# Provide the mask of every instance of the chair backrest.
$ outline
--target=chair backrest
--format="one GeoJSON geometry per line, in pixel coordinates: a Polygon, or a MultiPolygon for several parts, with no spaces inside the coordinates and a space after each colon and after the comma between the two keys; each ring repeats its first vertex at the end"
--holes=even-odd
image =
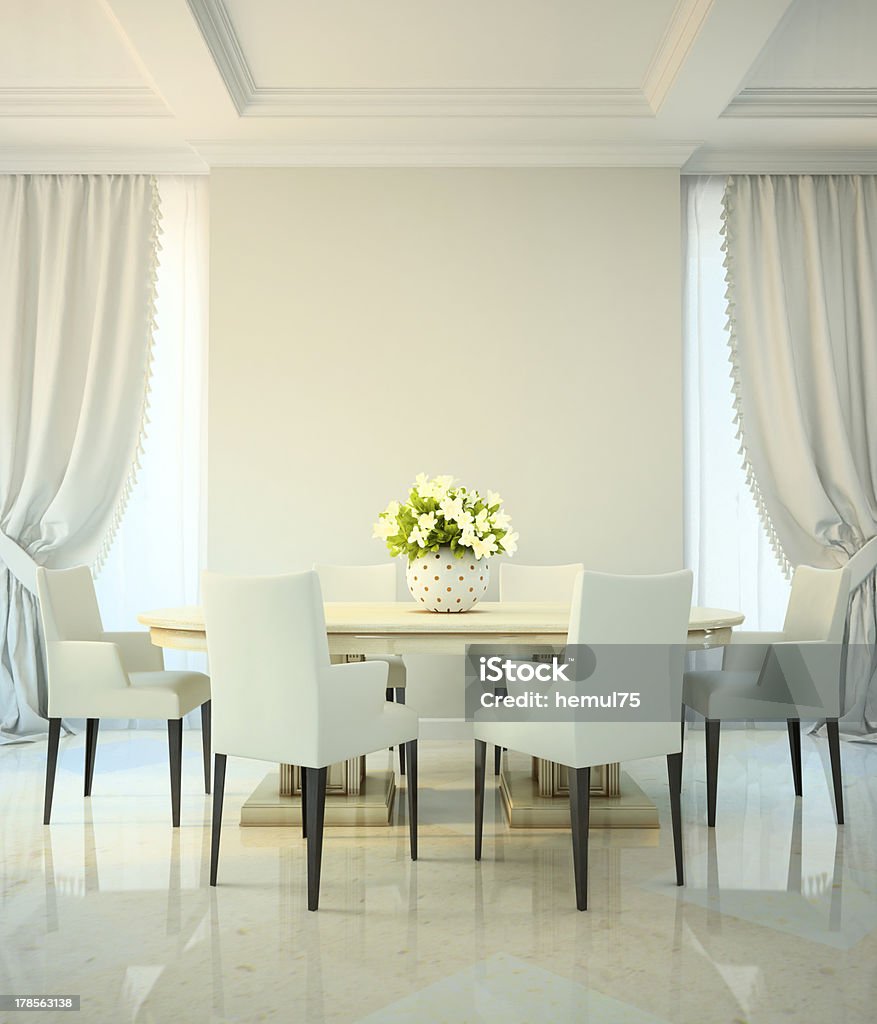
{"type": "Polygon", "coordinates": [[[202,574],[202,590],[211,681],[213,737],[216,752],[270,761],[298,763],[296,754],[316,746],[318,730],[318,690],[322,674],[330,663],[321,590],[317,572],[307,572],[269,577],[235,577],[206,572],[202,574]]]}
{"type": "Polygon", "coordinates": [[[570,603],[576,579],[584,568],[583,563],[576,563],[557,565],[524,565],[503,560],[500,565],[500,600],[512,602],[533,602],[570,603]]]}
{"type": "Polygon", "coordinates": [[[318,573],[324,601],[331,602],[370,602],[381,603],[396,601],[396,584],[397,572],[395,563],[388,562],[374,565],[356,566],[346,566],[315,564],[313,568],[318,573]]]}
{"type": "Polygon", "coordinates": [[[788,640],[827,640],[841,643],[843,639],[847,608],[849,599],[851,574],[849,565],[836,569],[821,569],[803,565],[797,567],[794,572],[790,596],[782,632],[788,640]]]}
{"type": "Polygon", "coordinates": [[[685,644],[687,640],[693,574],[689,569],[660,575],[615,575],[589,571],[583,572],[576,582],[571,610],[568,642],[572,644],[685,644]]]}
{"type": "Polygon", "coordinates": [[[104,633],[91,571],[85,566],[62,570],[50,570],[43,567],[36,568],[37,587],[43,631],[46,641],[100,641],[104,633]]]}
{"type": "Polygon", "coordinates": [[[681,749],[679,718],[693,579],[690,569],[659,575],[613,575],[589,571],[581,572],[574,587],[567,644],[594,646],[597,655],[596,668],[588,687],[609,687],[620,691],[639,690],[643,695],[643,712],[625,721],[602,718],[598,715],[573,723],[575,751],[580,763],[602,763],[594,757],[617,761],[677,752],[681,749]]]}

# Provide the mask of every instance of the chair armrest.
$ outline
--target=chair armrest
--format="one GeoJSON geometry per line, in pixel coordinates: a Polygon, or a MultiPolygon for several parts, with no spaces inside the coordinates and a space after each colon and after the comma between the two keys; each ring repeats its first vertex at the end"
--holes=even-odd
{"type": "Polygon", "coordinates": [[[760,671],[765,661],[770,645],[785,641],[785,634],[781,632],[757,631],[742,631],[732,633],[731,643],[724,648],[722,666],[723,671],[760,671]]]}
{"type": "Polygon", "coordinates": [[[106,632],[102,634],[103,641],[114,644],[118,647],[122,662],[127,673],[136,672],[161,671],[164,669],[163,652],[160,648],[152,644],[149,633],[141,631],[132,632],[106,632]]]}
{"type": "Polygon", "coordinates": [[[49,712],[51,716],[87,716],[89,701],[108,690],[126,689],[130,684],[122,662],[118,646],[111,643],[91,641],[52,641],[47,644],[47,654],[49,685],[49,712]]]}
{"type": "Polygon", "coordinates": [[[800,717],[839,717],[842,644],[834,641],[815,640],[811,641],[786,641],[772,644],[758,680],[758,686],[762,689],[765,700],[794,703],[802,713],[800,717]]]}
{"type": "Polygon", "coordinates": [[[320,691],[320,701],[334,711],[343,709],[351,716],[372,716],[380,714],[386,701],[386,691],[389,669],[387,662],[369,661],[338,664],[327,666],[323,673],[320,691]]]}

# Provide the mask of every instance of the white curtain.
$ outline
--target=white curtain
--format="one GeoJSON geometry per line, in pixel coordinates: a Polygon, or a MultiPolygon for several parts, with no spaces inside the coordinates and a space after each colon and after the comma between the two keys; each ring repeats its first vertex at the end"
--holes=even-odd
{"type": "MultiPolygon", "coordinates": [[[[877,530],[877,177],[860,175],[786,176],[740,176],[729,179],[724,196],[726,267],[735,401],[750,483],[777,557],[791,565],[842,566],[877,530]]],[[[877,733],[877,687],[868,674],[847,680],[844,725],[847,733],[877,733]]],[[[850,642],[872,648],[877,637],[873,579],[855,594],[850,623],[850,642]]]]}
{"type": "Polygon", "coordinates": [[[105,554],[133,483],[148,386],[159,211],[154,180],[145,176],[19,175],[0,177],[0,741],[44,732],[45,692],[34,586],[36,565],[59,567],[99,561],[105,554]]]}
{"type": "Polygon", "coordinates": [[[695,571],[695,604],[741,610],[746,616],[746,629],[781,629],[790,587],[772,551],[746,480],[734,416],[729,359],[722,224],[722,202],[726,179],[722,177],[682,178],[683,254],[685,476],[685,563],[695,571]]]}
{"type": "MultiPolygon", "coordinates": [[[[162,214],[162,237],[156,285],[156,321],[148,432],[138,480],[109,556],[95,580],[104,626],[109,630],[145,629],[136,618],[144,610],[197,603],[205,537],[206,393],[208,269],[208,181],[204,176],[164,177],[157,178],[162,214]]],[[[190,668],[206,671],[206,655],[169,651],[165,651],[166,668],[190,668]]],[[[149,726],[150,722],[102,723],[102,727],[149,726]]]]}

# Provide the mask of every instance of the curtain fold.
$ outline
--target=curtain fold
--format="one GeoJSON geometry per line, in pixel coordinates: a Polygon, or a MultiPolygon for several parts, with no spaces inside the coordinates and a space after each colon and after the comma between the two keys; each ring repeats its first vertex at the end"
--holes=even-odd
{"type": "MultiPolygon", "coordinates": [[[[877,531],[877,177],[864,175],[740,176],[728,180],[724,195],[725,266],[735,409],[748,479],[777,556],[786,567],[804,563],[826,567],[841,566],[877,531]]],[[[875,679],[871,670],[846,673],[843,726],[847,733],[865,737],[877,733],[875,679]]],[[[877,619],[873,582],[860,587],[852,597],[849,621],[849,642],[871,652],[877,640],[877,619]]]]}
{"type": "Polygon", "coordinates": [[[0,568],[0,741],[44,733],[45,693],[36,600],[31,591],[33,565],[60,567],[98,562],[106,555],[135,479],[147,409],[160,210],[154,180],[148,176],[0,175],[0,530],[4,536],[0,568]]]}

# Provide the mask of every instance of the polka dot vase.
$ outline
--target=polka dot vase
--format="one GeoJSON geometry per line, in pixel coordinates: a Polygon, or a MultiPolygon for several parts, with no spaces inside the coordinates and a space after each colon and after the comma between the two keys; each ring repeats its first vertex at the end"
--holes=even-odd
{"type": "Polygon", "coordinates": [[[476,560],[469,551],[463,558],[456,558],[449,548],[442,547],[437,553],[431,552],[408,563],[406,579],[408,587],[414,599],[421,608],[436,612],[456,613],[468,611],[480,600],[484,598],[490,578],[489,559],[476,560]]]}

